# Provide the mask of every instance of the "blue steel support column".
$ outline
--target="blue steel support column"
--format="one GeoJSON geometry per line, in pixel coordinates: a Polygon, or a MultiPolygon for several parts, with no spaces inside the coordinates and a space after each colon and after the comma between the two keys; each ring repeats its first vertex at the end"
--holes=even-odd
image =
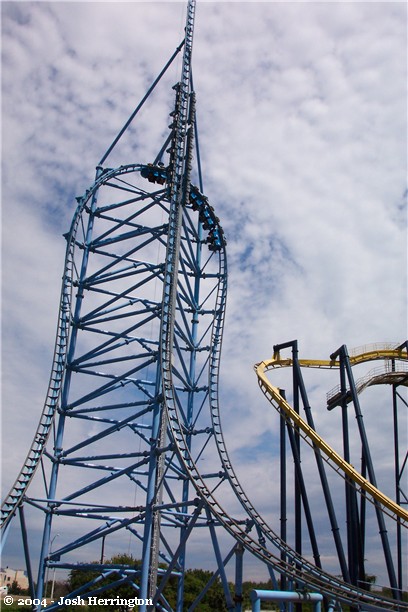
{"type": "MultiPolygon", "coordinates": [[[[197,273],[194,284],[194,302],[195,310],[193,313],[191,324],[191,339],[193,347],[190,358],[189,371],[189,378],[191,382],[195,384],[196,368],[196,356],[197,338],[198,322],[199,324],[198,314],[200,295],[200,277],[198,273],[201,267],[202,241],[203,232],[201,223],[199,221],[197,230],[198,238],[195,256],[196,271],[197,273]]],[[[180,554],[179,564],[182,570],[178,583],[177,606],[177,612],[182,612],[183,608],[184,592],[184,572],[186,557],[185,546],[180,554]]],[[[188,394],[187,417],[187,425],[188,429],[193,423],[194,415],[194,409],[195,389],[191,389],[188,394]]],[[[194,94],[191,94],[190,100],[189,116],[191,124],[189,129],[195,133],[194,127],[195,123],[194,94]]],[[[183,501],[187,503],[189,496],[190,482],[187,478],[183,484],[183,501]]],[[[188,168],[191,164],[192,146],[192,133],[190,130],[190,142],[188,147],[186,163],[188,168]]],[[[192,435],[189,432],[186,436],[187,449],[191,450],[192,435]]],[[[187,174],[186,187],[190,185],[190,173],[188,169],[187,174]]],[[[183,196],[183,204],[185,205],[189,194],[185,192],[183,196]]],[[[183,506],[182,512],[187,512],[187,506],[183,506]]],[[[180,538],[183,539],[183,528],[181,528],[180,538]]],[[[193,84],[191,78],[189,83],[193,84]]],[[[187,453],[184,458],[187,459],[187,453]]]]}
{"type": "MultiPolygon", "coordinates": [[[[400,479],[399,445],[398,418],[397,391],[396,385],[392,385],[393,407],[393,418],[394,440],[394,453],[395,487],[395,498],[397,503],[401,506],[400,479]]],[[[397,563],[398,583],[398,587],[401,591],[403,587],[402,582],[403,578],[402,571],[402,536],[401,521],[398,517],[396,526],[397,538],[397,563]]],[[[395,364],[393,361],[393,366],[395,369],[395,364]]]]}
{"type": "MultiPolygon", "coordinates": [[[[286,430],[283,410],[281,408],[280,413],[280,485],[280,536],[282,541],[286,543],[287,541],[287,499],[286,476],[286,430]]],[[[281,590],[286,590],[287,587],[285,574],[281,574],[280,583],[281,590]]],[[[284,551],[282,549],[280,556],[282,563],[286,563],[287,557],[284,551]]],[[[285,391],[282,389],[280,392],[283,398],[286,399],[285,391]]]]}
{"type": "MultiPolygon", "coordinates": [[[[347,541],[348,551],[348,568],[351,584],[357,584],[358,574],[356,565],[357,557],[356,548],[360,530],[356,530],[358,518],[356,515],[356,510],[357,506],[355,496],[355,486],[346,478],[345,490],[346,508],[347,541]]],[[[350,464],[350,451],[348,425],[347,398],[347,387],[345,365],[341,353],[341,348],[329,356],[333,360],[340,357],[340,383],[341,397],[342,419],[343,443],[343,452],[345,460],[350,464]]]]}
{"type": "Polygon", "coordinates": [[[252,604],[252,612],[261,612],[261,601],[270,601],[283,603],[284,602],[297,602],[301,601],[306,602],[312,602],[313,606],[313,612],[321,612],[321,603],[323,600],[323,596],[319,593],[309,593],[303,594],[299,592],[291,592],[259,590],[252,590],[250,593],[250,597],[252,604]]]}
{"type": "MultiPolygon", "coordinates": [[[[173,558],[169,564],[160,584],[155,593],[153,600],[153,609],[159,600],[163,590],[166,584],[168,579],[173,571],[176,565],[180,555],[190,534],[196,523],[199,516],[203,509],[204,503],[203,501],[200,501],[197,506],[193,514],[190,518],[189,525],[184,531],[183,538],[174,554],[173,558]]],[[[140,612],[146,609],[145,604],[139,607],[140,612]]]]}
{"type": "MultiPolygon", "coordinates": [[[[295,468],[294,489],[295,532],[295,550],[300,556],[302,553],[302,527],[301,504],[301,483],[302,477],[300,463],[300,437],[297,428],[293,430],[287,423],[287,430],[291,445],[295,468]]],[[[296,381],[294,369],[292,372],[293,404],[294,409],[299,415],[299,390],[296,381]]],[[[297,355],[297,340],[272,346],[275,353],[285,348],[291,348],[293,356],[297,355]]],[[[300,606],[295,604],[296,612],[301,612],[300,606]]]]}
{"type": "MultiPolygon", "coordinates": [[[[183,570],[178,581],[177,596],[177,612],[182,612],[183,608],[184,592],[184,573],[183,570]]],[[[188,425],[191,425],[193,421],[194,392],[190,391],[190,396],[188,404],[187,421],[188,425]]],[[[190,484],[189,480],[185,480],[183,484],[183,501],[187,503],[189,495],[190,484]]],[[[191,357],[189,374],[191,380],[194,380],[195,372],[195,357],[193,352],[191,357]]],[[[182,569],[185,569],[186,553],[185,546],[184,544],[179,560],[179,564],[182,569]]],[[[197,336],[196,330],[198,321],[193,315],[192,336],[193,342],[196,342],[197,336]]],[[[186,436],[187,447],[191,449],[191,433],[186,436]]],[[[183,533],[186,528],[180,528],[180,538],[183,539],[183,533]]],[[[182,512],[187,513],[187,506],[182,506],[182,512]]]]}
{"type": "Polygon", "coordinates": [[[228,610],[233,610],[234,606],[229,589],[228,582],[224,566],[219,547],[217,536],[215,531],[214,522],[215,522],[208,509],[206,507],[207,521],[216,558],[219,572],[226,600],[226,605],[228,610]]]}
{"type": "MultiPolygon", "coordinates": [[[[152,442],[152,446],[149,459],[149,472],[146,499],[146,513],[142,552],[142,562],[140,584],[140,598],[147,599],[149,591],[149,578],[151,574],[151,546],[153,522],[153,506],[156,494],[156,480],[157,458],[156,451],[157,450],[161,416],[163,409],[163,404],[157,400],[153,407],[153,417],[151,438],[157,442],[152,442]]],[[[158,368],[156,374],[156,398],[158,395],[161,384],[160,369],[158,368]]]]}
{"type": "Polygon", "coordinates": [[[26,562],[27,576],[29,584],[29,590],[31,598],[35,598],[35,588],[32,574],[31,563],[28,544],[27,537],[27,532],[24,513],[24,508],[20,504],[19,510],[21,529],[23,541],[23,545],[26,562]]]}
{"type": "MultiPolygon", "coordinates": [[[[189,108],[189,92],[191,77],[191,61],[194,25],[195,0],[188,0],[184,48],[180,83],[176,87],[176,124],[173,138],[174,152],[171,161],[169,184],[169,198],[170,202],[169,221],[164,277],[160,337],[160,365],[164,401],[171,401],[173,392],[172,387],[172,361],[174,338],[174,325],[177,297],[177,285],[180,250],[180,237],[182,222],[183,205],[188,198],[190,164],[187,132],[189,108]]],[[[162,477],[165,457],[163,453],[157,459],[157,463],[154,467],[155,473],[150,475],[151,480],[155,482],[155,497],[152,503],[156,506],[152,518],[152,527],[146,525],[145,536],[150,539],[150,582],[148,589],[152,599],[156,591],[157,570],[160,541],[160,512],[158,508],[161,498],[162,477]]],[[[164,446],[167,429],[167,411],[164,403],[160,415],[160,427],[159,432],[160,446],[164,446]]],[[[143,560],[143,588],[140,596],[146,600],[146,577],[144,573],[147,569],[147,561],[143,560]]],[[[141,612],[146,609],[142,605],[141,612]]]]}
{"type": "Polygon", "coordinates": [[[312,514],[307,493],[307,489],[304,477],[301,467],[301,462],[298,447],[293,429],[288,423],[287,425],[287,430],[292,451],[293,458],[296,470],[296,477],[303,506],[306,522],[308,529],[313,556],[316,567],[322,568],[316,535],[313,523],[312,514]]]}
{"type": "MultiPolygon", "coordinates": [[[[360,502],[360,525],[359,540],[361,548],[361,560],[359,572],[359,579],[362,583],[363,589],[366,581],[365,567],[364,563],[365,555],[365,550],[366,540],[365,536],[366,532],[366,516],[367,500],[365,495],[362,495],[360,502]]],[[[362,453],[361,464],[361,473],[364,478],[367,478],[367,474],[366,463],[364,453],[362,453]]]]}
{"type": "MultiPolygon", "coordinates": [[[[86,273],[89,255],[88,248],[92,237],[93,221],[93,217],[92,213],[95,209],[97,204],[97,192],[94,192],[91,202],[91,207],[85,241],[83,258],[82,259],[78,290],[74,313],[67,357],[67,361],[61,396],[61,405],[55,444],[55,456],[57,460],[53,462],[48,495],[48,509],[45,518],[42,543],[40,555],[39,568],[36,597],[41,600],[43,596],[43,592],[46,567],[46,563],[49,547],[52,522],[52,511],[55,504],[52,501],[56,496],[59,466],[59,458],[61,454],[65,422],[65,412],[67,404],[71,378],[71,373],[69,366],[74,356],[77,336],[77,327],[74,325],[79,321],[84,290],[80,282],[84,279],[86,273]]],[[[98,166],[96,170],[96,181],[103,170],[98,166]]]]}
{"type": "MultiPolygon", "coordinates": [[[[303,501],[303,507],[310,538],[314,559],[317,567],[321,567],[321,563],[314,526],[307,493],[307,489],[301,467],[300,444],[300,435],[288,424],[287,428],[295,466],[295,478],[296,488],[299,494],[301,504],[303,501]]],[[[296,399],[294,406],[299,415],[300,405],[301,378],[299,378],[299,371],[295,366],[298,356],[297,340],[283,345],[278,345],[274,346],[274,351],[290,347],[292,348],[293,358],[293,392],[296,399]]],[[[301,546],[301,526],[299,525],[299,533],[297,538],[298,546],[301,546]]],[[[301,522],[301,514],[297,519],[301,522]]],[[[303,401],[308,398],[302,397],[303,401]]]]}
{"type": "MultiPolygon", "coordinates": [[[[394,455],[395,501],[401,506],[401,488],[400,490],[401,473],[399,451],[399,437],[398,416],[397,385],[392,385],[393,409],[393,424],[394,446],[394,455]]],[[[397,565],[398,587],[401,592],[403,588],[402,537],[402,530],[401,521],[398,517],[396,531],[397,545],[397,565]]],[[[402,349],[408,347],[408,342],[404,342],[399,348],[402,349]]],[[[393,358],[392,363],[392,370],[395,371],[395,361],[393,358]]]]}
{"type": "Polygon", "coordinates": [[[242,612],[243,588],[243,558],[244,550],[242,544],[237,543],[235,547],[235,555],[236,559],[235,572],[235,594],[234,598],[235,602],[235,612],[242,612]]]}
{"type": "MultiPolygon", "coordinates": [[[[345,581],[349,581],[349,575],[339,528],[336,517],[334,507],[323,460],[319,449],[316,446],[314,449],[316,462],[328,513],[332,532],[342,574],[345,581]]],[[[303,404],[308,425],[315,430],[315,425],[304,382],[298,358],[297,349],[293,357],[293,366],[296,373],[296,378],[303,404]]]]}
{"type": "MultiPolygon", "coordinates": [[[[351,396],[353,402],[359,431],[367,470],[370,481],[376,487],[377,483],[365,428],[363,421],[363,417],[357,392],[350,362],[346,346],[344,344],[341,348],[341,354],[343,357],[350,387],[351,396]]],[[[389,578],[394,597],[399,600],[400,594],[397,587],[397,583],[393,561],[383,514],[380,508],[375,504],[377,519],[389,578]]]]}
{"type": "MultiPolygon", "coordinates": [[[[300,437],[298,428],[294,428],[294,441],[293,446],[297,458],[295,462],[295,550],[300,556],[302,553],[302,526],[301,503],[301,484],[300,480],[301,476],[301,469],[300,464],[301,460],[300,449],[300,437]]],[[[299,402],[299,389],[297,384],[295,371],[293,370],[293,406],[298,415],[300,411],[299,402]]],[[[297,340],[292,343],[292,353],[294,359],[298,356],[297,340]]],[[[296,604],[295,609],[300,612],[300,606],[296,604]]]]}

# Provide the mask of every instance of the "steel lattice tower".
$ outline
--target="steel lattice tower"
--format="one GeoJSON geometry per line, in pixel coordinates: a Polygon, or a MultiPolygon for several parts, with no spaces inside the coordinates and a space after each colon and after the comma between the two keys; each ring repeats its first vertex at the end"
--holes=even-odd
{"type": "Polygon", "coordinates": [[[402,477],[406,464],[398,455],[398,385],[407,385],[407,343],[362,350],[350,357],[343,346],[325,361],[299,360],[297,341],[274,346],[274,357],[255,365],[261,390],[280,415],[280,534],[273,530],[253,505],[238,480],[224,442],[218,397],[219,370],[227,291],[226,242],[220,221],[204,192],[197,135],[196,106],[191,67],[196,1],[187,1],[186,36],[97,166],[95,181],[78,202],[71,226],[65,237],[67,244],[52,372],[42,415],[24,466],[3,505],[2,527],[6,533],[12,517],[19,514],[31,594],[41,601],[49,570],[89,570],[90,580],[66,597],[102,595],[106,590],[127,585],[140,599],[153,601],[138,608],[183,611],[184,575],[189,544],[205,539],[211,542],[215,570],[212,578],[188,610],[198,609],[202,598],[215,579],[221,580],[228,609],[242,612],[243,553],[245,549],[265,565],[275,588],[322,592],[331,611],[343,602],[357,610],[407,610],[400,598],[402,583],[402,528],[408,523],[402,477]],[[174,86],[174,102],[168,136],[154,160],[108,168],[106,160],[176,56],[182,53],[181,79],[174,86]],[[378,489],[358,396],[365,387],[376,384],[392,384],[393,394],[396,501],[392,501],[378,489]],[[338,405],[343,413],[344,458],[334,451],[317,433],[301,371],[302,367],[339,370],[341,384],[337,393],[328,399],[329,410],[338,405]],[[301,458],[304,441],[312,451],[342,577],[327,573],[323,566],[301,458]],[[362,588],[367,499],[374,504],[383,552],[393,594],[393,600],[362,588]],[[44,521],[38,577],[32,572],[25,510],[27,506],[44,521]],[[341,477],[345,492],[348,533],[342,539],[326,469],[329,464],[341,477]],[[286,442],[290,444],[295,476],[295,541],[292,546],[287,533],[286,442]],[[131,543],[139,561],[132,565],[104,562],[105,539],[131,543]],[[353,405],[358,422],[362,453],[361,471],[351,466],[347,448],[349,433],[347,413],[353,405]],[[272,385],[265,373],[284,366],[293,369],[292,409],[281,389],[272,385]],[[383,372],[356,384],[350,367],[381,358],[387,366],[383,372]],[[395,564],[384,519],[387,513],[397,526],[397,558],[395,564]],[[29,495],[28,488],[36,471],[43,479],[43,495],[29,495]],[[225,566],[235,559],[235,599],[230,593],[225,566]],[[177,601],[173,608],[165,598],[170,578],[177,581],[177,601]],[[234,497],[239,516],[224,508],[219,500],[234,497]],[[221,554],[220,532],[230,536],[229,552],[221,554]],[[313,560],[303,555],[304,540],[311,544],[313,560]],[[289,347],[293,351],[290,358],[279,355],[289,347]],[[59,534],[58,547],[52,545],[59,534]]]}
{"type": "MultiPolygon", "coordinates": [[[[68,235],[57,338],[49,390],[42,418],[30,453],[4,507],[10,517],[40,461],[52,461],[44,499],[26,500],[44,510],[45,520],[36,596],[41,600],[47,568],[78,568],[75,555],[86,546],[125,529],[140,543],[141,568],[119,568],[117,583],[131,582],[140,598],[156,597],[159,562],[170,564],[169,573],[179,575],[179,609],[182,610],[183,580],[186,542],[193,526],[202,523],[203,504],[198,501],[182,462],[200,459],[213,434],[204,415],[209,402],[217,395],[218,365],[225,305],[227,274],[223,233],[217,217],[199,187],[190,186],[195,133],[195,95],[192,89],[191,60],[193,41],[195,1],[188,2],[184,40],[167,65],[182,51],[181,81],[174,86],[175,102],[171,117],[170,134],[153,164],[132,164],[109,170],[102,166],[128,124],[99,163],[94,184],[79,201],[68,235]],[[66,519],[80,524],[76,535],[51,553],[50,544],[56,531],[63,533],[66,519]],[[169,409],[177,410],[183,451],[177,449],[168,434],[169,409]],[[50,436],[52,450],[43,451],[44,441],[50,436]],[[132,502],[136,489],[138,498],[136,508],[132,502]],[[124,502],[123,496],[125,490],[132,492],[124,502]],[[164,536],[166,530],[180,535],[164,536]],[[166,167],[161,160],[168,153],[166,167]]],[[[104,576],[112,572],[104,563],[96,569],[104,576]]],[[[98,578],[86,591],[97,591],[98,578]]],[[[223,479],[217,473],[208,478],[223,479]]]]}

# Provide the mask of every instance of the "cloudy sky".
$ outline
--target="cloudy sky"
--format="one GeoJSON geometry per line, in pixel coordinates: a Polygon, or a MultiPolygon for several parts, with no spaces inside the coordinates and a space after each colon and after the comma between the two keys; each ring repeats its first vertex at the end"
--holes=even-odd
{"type": "MultiPolygon", "coordinates": [[[[407,334],[407,239],[406,230],[407,110],[406,86],[407,6],[401,2],[203,2],[198,2],[193,65],[205,190],[220,217],[228,240],[229,290],[222,371],[222,409],[226,440],[238,473],[252,497],[261,508],[270,508],[273,495],[273,468],[269,453],[277,426],[276,416],[258,389],[253,364],[272,355],[273,344],[298,338],[301,358],[325,358],[342,344],[354,347],[375,342],[403,342],[407,334]],[[262,469],[267,486],[256,486],[262,469]]],[[[51,361],[65,244],[61,235],[68,229],[76,200],[93,181],[95,166],[150,84],[183,37],[185,2],[2,2],[2,405],[3,419],[2,494],[8,491],[25,457],[41,411],[51,361]]],[[[179,79],[180,62],[175,62],[150,108],[154,118],[127,133],[109,165],[151,161],[160,143],[172,99],[171,85],[179,79]]],[[[381,481],[389,481],[390,417],[390,392],[380,389],[368,392],[366,422],[381,481]]],[[[326,438],[336,443],[337,416],[325,410],[324,395],[338,380],[320,373],[309,376],[317,419],[326,438]]],[[[373,559],[371,571],[382,576],[373,559]]]]}

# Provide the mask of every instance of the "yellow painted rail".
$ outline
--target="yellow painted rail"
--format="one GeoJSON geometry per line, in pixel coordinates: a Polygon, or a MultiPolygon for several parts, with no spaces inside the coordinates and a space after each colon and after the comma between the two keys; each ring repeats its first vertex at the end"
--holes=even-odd
{"type": "MultiPolygon", "coordinates": [[[[275,353],[272,359],[266,360],[254,365],[260,387],[265,395],[275,408],[280,408],[289,422],[300,429],[309,443],[321,450],[329,464],[333,463],[343,475],[349,478],[375,501],[388,511],[387,513],[395,519],[399,519],[407,528],[408,524],[408,512],[373,485],[365,478],[350,464],[346,461],[312,428],[302,418],[281,395],[279,388],[273,386],[266,376],[267,370],[283,367],[290,367],[294,364],[292,359],[281,359],[279,353],[275,353]]],[[[386,346],[376,345],[372,347],[364,347],[361,353],[351,354],[349,362],[353,365],[380,359],[385,360],[391,359],[408,360],[408,352],[395,348],[390,348],[386,346]]],[[[305,367],[331,369],[339,367],[340,362],[336,360],[299,360],[299,366],[305,367]]]]}

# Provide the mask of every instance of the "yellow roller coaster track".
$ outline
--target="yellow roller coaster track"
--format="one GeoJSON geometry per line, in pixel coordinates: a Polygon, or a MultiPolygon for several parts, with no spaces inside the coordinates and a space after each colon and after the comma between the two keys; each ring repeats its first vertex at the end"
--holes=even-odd
{"type": "MultiPolygon", "coordinates": [[[[289,358],[281,359],[278,351],[271,359],[263,361],[255,365],[255,370],[258,378],[258,382],[263,392],[275,408],[281,409],[289,422],[303,432],[303,437],[313,446],[319,448],[330,465],[334,464],[343,476],[349,478],[361,489],[372,498],[373,502],[379,504],[395,519],[399,519],[404,526],[408,528],[408,512],[374,486],[355,469],[352,465],[347,462],[328,444],[324,441],[314,429],[310,427],[282,396],[279,388],[272,385],[266,376],[266,372],[272,369],[293,366],[293,360],[289,358]]],[[[375,360],[408,360],[407,351],[399,348],[391,348],[387,345],[375,345],[354,350],[349,358],[351,366],[375,360]]],[[[298,359],[300,367],[328,369],[339,368],[340,362],[336,360],[306,360],[298,359]]]]}

